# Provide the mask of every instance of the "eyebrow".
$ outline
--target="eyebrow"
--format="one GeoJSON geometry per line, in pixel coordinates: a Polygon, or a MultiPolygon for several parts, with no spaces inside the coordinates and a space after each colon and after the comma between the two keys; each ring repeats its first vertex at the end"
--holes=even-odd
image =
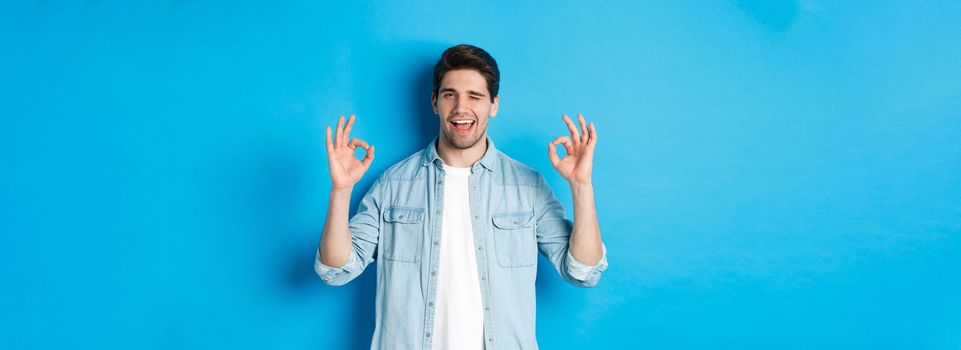
{"type": "MultiPolygon", "coordinates": [[[[482,97],[487,97],[484,93],[472,90],[467,90],[467,94],[482,97]]],[[[444,88],[439,91],[441,92],[454,92],[456,93],[457,91],[451,88],[444,88]]]]}

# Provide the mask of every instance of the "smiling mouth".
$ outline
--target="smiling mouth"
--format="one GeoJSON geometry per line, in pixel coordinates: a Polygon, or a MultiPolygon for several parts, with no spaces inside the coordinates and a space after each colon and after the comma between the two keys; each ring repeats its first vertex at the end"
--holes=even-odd
{"type": "Polygon", "coordinates": [[[459,120],[450,122],[453,126],[454,130],[460,133],[470,133],[473,129],[476,122],[472,120],[459,120]]]}

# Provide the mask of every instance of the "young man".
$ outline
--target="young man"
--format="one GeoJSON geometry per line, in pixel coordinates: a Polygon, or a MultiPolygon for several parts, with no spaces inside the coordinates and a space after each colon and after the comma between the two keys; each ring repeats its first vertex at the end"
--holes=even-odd
{"type": "Polygon", "coordinates": [[[446,50],[435,66],[431,102],[440,122],[439,136],[422,150],[385,170],[362,199],[355,215],[348,220],[348,208],[353,187],[374,160],[374,147],[349,135],[356,117],[339,118],[334,139],[327,126],[326,146],[332,182],[329,210],[315,262],[315,270],[327,285],[344,285],[360,275],[371,261],[377,260],[376,322],[371,349],[536,349],[535,334],[535,282],[538,251],[549,260],[563,279],[576,286],[594,287],[607,266],[606,251],[600,235],[591,180],[592,157],[598,137],[595,127],[578,114],[580,131],[568,116],[563,116],[571,137],[561,136],[549,143],[548,155],[555,169],[569,182],[574,202],[574,222],[564,219],[564,210],[541,174],[498,151],[486,133],[488,122],[498,111],[499,70],[495,61],[485,50],[469,45],[457,45],[446,50]],[[353,155],[358,146],[366,150],[365,159],[358,161],[353,155]],[[561,159],[554,148],[562,143],[568,154],[561,159]]]}

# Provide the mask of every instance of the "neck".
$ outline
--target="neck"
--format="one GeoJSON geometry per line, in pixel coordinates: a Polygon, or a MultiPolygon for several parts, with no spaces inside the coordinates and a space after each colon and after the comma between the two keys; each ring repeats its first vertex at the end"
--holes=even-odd
{"type": "Polygon", "coordinates": [[[485,133],[480,141],[471,147],[466,149],[460,149],[453,146],[442,136],[438,138],[437,147],[438,155],[448,166],[465,168],[470,167],[483,157],[488,147],[485,133]]]}

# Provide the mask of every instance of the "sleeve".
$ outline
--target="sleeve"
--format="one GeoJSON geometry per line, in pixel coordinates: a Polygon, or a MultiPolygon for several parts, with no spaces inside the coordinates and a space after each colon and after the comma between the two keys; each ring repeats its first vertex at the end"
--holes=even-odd
{"type": "Polygon", "coordinates": [[[537,174],[535,209],[535,227],[539,252],[548,259],[562,278],[566,281],[578,287],[593,287],[597,285],[602,273],[607,267],[606,247],[602,242],[603,255],[601,260],[595,265],[586,265],[576,260],[570,252],[569,245],[569,240],[573,227],[573,221],[564,218],[564,209],[554,195],[552,190],[542,175],[537,174]]]}
{"type": "Polygon", "coordinates": [[[348,227],[351,234],[351,252],[345,265],[338,267],[328,266],[322,262],[319,249],[316,253],[314,266],[315,271],[326,284],[334,286],[344,285],[359,276],[374,259],[380,233],[384,188],[383,182],[379,178],[371,187],[362,199],[355,214],[349,221],[348,227]]]}
{"type": "Polygon", "coordinates": [[[587,265],[577,260],[568,250],[567,255],[568,267],[571,275],[576,279],[580,281],[587,281],[590,276],[598,275],[607,268],[606,247],[602,242],[602,249],[603,251],[601,260],[594,265],[587,265]]]}

